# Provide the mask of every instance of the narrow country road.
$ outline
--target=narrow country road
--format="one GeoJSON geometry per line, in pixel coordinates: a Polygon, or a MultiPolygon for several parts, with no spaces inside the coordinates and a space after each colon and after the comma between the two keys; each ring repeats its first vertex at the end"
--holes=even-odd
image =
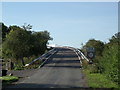
{"type": "Polygon", "coordinates": [[[73,50],[65,48],[57,48],[58,52],[56,52],[53,56],[49,58],[46,64],[35,73],[33,73],[33,75],[27,78],[23,81],[18,83],[18,84],[10,86],[9,88],[80,88],[87,87],[87,86],[84,76],[81,72],[80,62],[77,55],[73,50]]]}

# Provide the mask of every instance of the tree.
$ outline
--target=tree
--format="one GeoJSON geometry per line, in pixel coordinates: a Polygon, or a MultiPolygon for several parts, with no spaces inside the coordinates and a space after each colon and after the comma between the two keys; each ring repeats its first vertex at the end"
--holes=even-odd
{"type": "Polygon", "coordinates": [[[43,31],[39,32],[34,32],[32,35],[33,39],[32,37],[33,43],[33,48],[32,46],[31,50],[35,55],[43,54],[47,48],[46,44],[48,43],[48,40],[52,40],[51,36],[50,38],[50,33],[47,31],[43,31]]]}
{"type": "Polygon", "coordinates": [[[2,41],[4,41],[6,37],[6,35],[10,32],[7,26],[4,25],[4,23],[0,23],[0,35],[2,35],[2,41]]]}
{"type": "Polygon", "coordinates": [[[5,42],[3,44],[3,52],[5,57],[9,57],[10,58],[11,57],[16,59],[16,60],[20,59],[21,60],[23,65],[24,65],[23,57],[28,55],[30,47],[29,46],[30,37],[30,33],[29,33],[21,28],[17,26],[13,26],[15,27],[11,27],[11,31],[10,32],[7,36],[5,42]]]}
{"type": "Polygon", "coordinates": [[[103,57],[101,58],[101,62],[99,62],[100,67],[102,68],[102,72],[106,74],[108,78],[109,77],[111,80],[115,81],[118,81],[118,45],[116,44],[107,44],[104,49],[103,53],[103,57]]]}
{"type": "Polygon", "coordinates": [[[119,54],[120,48],[119,47],[120,43],[118,43],[120,39],[120,32],[119,32],[117,33],[110,38],[112,39],[109,39],[109,43],[105,44],[105,46],[104,50],[102,54],[103,54],[103,56],[100,63],[99,63],[102,68],[102,72],[106,74],[107,78],[108,77],[113,81],[118,82],[118,73],[119,69],[118,71],[119,66],[118,68],[119,64],[118,66],[119,62],[118,59],[119,61],[119,54]]]}
{"type": "Polygon", "coordinates": [[[29,31],[32,29],[32,25],[25,23],[24,24],[22,27],[24,30],[29,31]]]}
{"type": "Polygon", "coordinates": [[[29,57],[33,55],[41,55],[45,52],[47,48],[46,45],[48,42],[48,40],[52,40],[51,36],[50,38],[50,33],[47,31],[36,32],[32,32],[29,30],[33,28],[32,27],[29,23],[27,26],[25,25],[22,27],[17,26],[15,25],[8,27],[10,28],[5,28],[8,30],[6,31],[4,36],[5,36],[3,44],[2,43],[3,49],[3,58],[9,59],[13,60],[14,59],[18,61],[18,60],[22,60],[21,61],[23,65],[25,64],[23,58],[25,57],[29,57]],[[7,32],[8,31],[10,32],[7,32]]]}
{"type": "Polygon", "coordinates": [[[96,56],[101,56],[102,54],[102,52],[104,48],[104,43],[99,40],[91,39],[86,43],[87,44],[83,47],[91,47],[95,48],[95,52],[96,56]]]}

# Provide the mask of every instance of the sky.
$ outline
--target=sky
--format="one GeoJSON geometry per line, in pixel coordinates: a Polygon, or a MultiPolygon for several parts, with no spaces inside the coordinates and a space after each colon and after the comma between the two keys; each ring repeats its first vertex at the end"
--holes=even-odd
{"type": "Polygon", "coordinates": [[[46,30],[51,33],[50,34],[53,39],[54,40],[48,42],[51,44],[55,44],[63,46],[69,46],[77,48],[79,48],[81,47],[81,43],[85,44],[89,39],[93,39],[100,40],[104,42],[108,42],[108,41],[114,34],[118,32],[118,3],[116,2],[3,2],[2,5],[2,21],[5,25],[9,26],[12,25],[16,25],[21,26],[25,23],[27,23],[33,25],[33,31],[41,31],[46,30]]]}

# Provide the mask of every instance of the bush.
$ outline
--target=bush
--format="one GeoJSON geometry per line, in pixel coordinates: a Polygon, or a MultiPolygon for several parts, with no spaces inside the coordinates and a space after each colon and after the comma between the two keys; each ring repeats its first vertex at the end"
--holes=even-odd
{"type": "MultiPolygon", "coordinates": [[[[91,65],[83,63],[85,65],[84,68],[90,71],[89,72],[92,76],[92,74],[100,74],[98,76],[99,79],[99,76],[101,77],[100,75],[101,75],[105,76],[106,78],[107,79],[111,81],[116,84],[118,84],[119,83],[118,78],[118,70],[119,72],[118,68],[119,64],[118,66],[119,63],[118,58],[119,54],[118,54],[120,50],[119,45],[120,47],[120,43],[117,42],[120,42],[120,32],[118,33],[113,36],[112,37],[109,41],[109,42],[103,45],[103,43],[96,42],[95,40],[89,40],[84,47],[86,46],[91,47],[89,46],[94,47],[95,47],[96,53],[96,55],[94,59],[93,60],[93,65],[91,65]],[[102,45],[102,47],[99,46],[102,45]]],[[[97,77],[96,75],[95,76],[96,79],[97,77]]]]}
{"type": "Polygon", "coordinates": [[[27,69],[35,69],[39,67],[42,62],[42,61],[39,60],[30,65],[24,68],[27,69]]]}
{"type": "Polygon", "coordinates": [[[106,74],[112,81],[118,82],[118,45],[114,44],[110,44],[109,46],[105,46],[107,47],[105,48],[103,53],[103,57],[100,63],[99,64],[103,67],[103,71],[105,75],[106,74]]]}
{"type": "Polygon", "coordinates": [[[24,57],[23,59],[26,65],[27,64],[31,62],[35,59],[39,57],[40,56],[36,56],[35,55],[28,57],[24,57]]]}
{"type": "MultiPolygon", "coordinates": [[[[21,60],[19,60],[15,62],[14,66],[14,70],[19,70],[30,69],[34,69],[38,67],[41,63],[41,61],[39,61],[39,60],[35,62],[31,65],[28,67],[23,66],[21,62],[19,61],[21,60]]],[[[34,55],[30,57],[24,57],[23,59],[26,65],[27,64],[31,62],[35,59],[39,57],[34,55]]]]}
{"type": "Polygon", "coordinates": [[[16,65],[14,65],[14,70],[24,70],[24,67],[19,65],[14,64],[16,65]]]}

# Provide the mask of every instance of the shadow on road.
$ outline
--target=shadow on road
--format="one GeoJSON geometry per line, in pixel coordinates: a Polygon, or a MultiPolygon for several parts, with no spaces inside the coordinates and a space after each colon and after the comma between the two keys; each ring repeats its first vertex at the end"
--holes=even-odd
{"type": "MultiPolygon", "coordinates": [[[[29,83],[19,83],[21,84],[14,85],[14,84],[8,87],[4,88],[3,89],[3,90],[7,90],[11,89],[15,90],[14,89],[18,90],[18,88],[84,88],[86,87],[80,87],[68,85],[64,85],[52,84],[43,84],[29,83]],[[12,86],[13,86],[13,87],[12,88],[12,86]]],[[[21,89],[21,90],[22,90],[23,89],[21,89]]]]}
{"type": "Polygon", "coordinates": [[[80,63],[80,61],[78,60],[72,60],[66,59],[64,60],[52,60],[47,62],[47,64],[52,63],[80,63]]]}
{"type": "Polygon", "coordinates": [[[44,67],[60,68],[81,68],[80,61],[78,58],[79,57],[75,54],[76,53],[69,49],[59,49],[59,50],[52,58],[51,56],[51,60],[50,58],[46,63],[44,67]]]}
{"type": "Polygon", "coordinates": [[[61,65],[57,66],[47,65],[44,67],[48,67],[57,68],[83,68],[79,65],[80,66],[69,66],[61,65]]]}
{"type": "Polygon", "coordinates": [[[60,53],[58,53],[53,57],[56,58],[61,58],[59,57],[65,58],[63,57],[68,58],[76,58],[76,54],[70,53],[63,53],[65,54],[58,52],[60,53]]]}

